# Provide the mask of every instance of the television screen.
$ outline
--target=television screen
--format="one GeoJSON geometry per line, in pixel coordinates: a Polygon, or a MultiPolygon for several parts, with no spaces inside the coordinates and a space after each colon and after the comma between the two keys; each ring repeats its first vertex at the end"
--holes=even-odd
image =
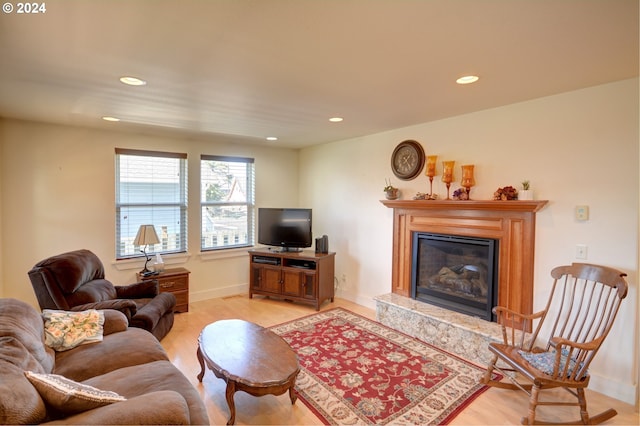
{"type": "Polygon", "coordinates": [[[301,208],[259,208],[258,213],[258,243],[266,245],[282,247],[284,250],[311,247],[312,243],[312,210],[301,208]]]}

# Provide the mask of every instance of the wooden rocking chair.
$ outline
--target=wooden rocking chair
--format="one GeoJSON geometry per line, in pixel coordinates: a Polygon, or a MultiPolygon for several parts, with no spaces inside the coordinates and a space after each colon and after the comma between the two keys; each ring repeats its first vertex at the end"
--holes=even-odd
{"type": "Polygon", "coordinates": [[[597,424],[616,416],[617,412],[611,408],[591,418],[588,413],[585,392],[590,380],[588,368],[611,328],[622,300],[627,294],[626,274],[611,268],[588,264],[575,263],[569,266],[560,266],[553,269],[551,275],[554,280],[549,299],[544,310],[533,314],[523,315],[502,307],[493,308],[498,321],[502,325],[504,344],[491,343],[488,348],[494,355],[483,378],[483,383],[495,387],[524,390],[529,396],[528,416],[521,418],[521,424],[550,424],[536,420],[536,407],[546,405],[578,406],[580,410],[580,420],[561,424],[597,424]],[[577,398],[577,402],[539,400],[540,391],[551,388],[563,388],[577,398]],[[494,369],[502,373],[510,382],[492,381],[492,373],[494,369]],[[531,324],[532,333],[518,330],[516,324],[531,324]],[[518,382],[523,377],[529,380],[524,384],[518,382]],[[495,365],[500,360],[500,367],[495,365]],[[537,342],[543,346],[535,346],[537,342]]]}

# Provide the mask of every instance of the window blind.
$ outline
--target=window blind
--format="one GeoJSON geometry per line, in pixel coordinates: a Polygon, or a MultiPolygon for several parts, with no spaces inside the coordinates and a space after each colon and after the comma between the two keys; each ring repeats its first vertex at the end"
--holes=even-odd
{"type": "Polygon", "coordinates": [[[201,250],[213,250],[249,246],[254,244],[255,219],[254,192],[255,181],[254,158],[201,155],[201,250]]]}
{"type": "Polygon", "coordinates": [[[140,256],[140,248],[132,246],[140,225],[153,223],[161,243],[146,248],[148,253],[187,252],[187,154],[163,152],[121,149],[116,148],[116,259],[140,256]]]}

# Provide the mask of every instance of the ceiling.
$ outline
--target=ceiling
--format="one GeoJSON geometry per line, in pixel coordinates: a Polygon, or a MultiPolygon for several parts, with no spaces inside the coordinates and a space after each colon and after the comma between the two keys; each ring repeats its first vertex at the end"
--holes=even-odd
{"type": "Polygon", "coordinates": [[[296,148],[356,137],[638,76],[638,41],[639,0],[144,0],[45,0],[46,12],[37,14],[0,13],[0,116],[56,123],[143,132],[178,132],[188,135],[224,134],[229,140],[296,148]],[[146,86],[130,87],[118,81],[125,74],[147,80],[146,86]],[[456,85],[456,77],[475,73],[481,80],[469,86],[456,85]],[[104,122],[102,116],[117,116],[121,122],[104,122]],[[327,121],[333,115],[345,118],[340,124],[327,121]],[[267,135],[280,138],[275,142],[266,142],[267,135]]]}

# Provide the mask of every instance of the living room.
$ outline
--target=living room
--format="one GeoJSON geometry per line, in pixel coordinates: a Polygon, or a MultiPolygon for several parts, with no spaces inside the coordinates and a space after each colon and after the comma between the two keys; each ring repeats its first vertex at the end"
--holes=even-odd
{"type": "MultiPolygon", "coordinates": [[[[189,173],[188,252],[180,256],[166,256],[167,265],[189,268],[191,302],[248,293],[249,270],[246,249],[214,254],[199,251],[199,160],[201,154],[254,157],[256,170],[256,207],[312,207],[314,236],[329,235],[329,249],[336,252],[336,296],[375,309],[374,297],[391,291],[393,212],[381,204],[386,178],[401,190],[402,199],[411,199],[417,192],[428,192],[428,178],[422,174],[412,181],[400,181],[394,177],[388,161],[396,145],[407,138],[419,141],[427,154],[456,161],[454,189],[459,187],[459,164],[474,164],[476,185],[470,191],[473,200],[491,200],[495,189],[509,185],[519,188],[522,180],[530,180],[536,199],[550,201],[537,215],[534,275],[534,308],[542,307],[551,282],[549,273],[554,266],[576,262],[576,244],[588,246],[586,262],[612,266],[627,273],[630,289],[611,334],[592,366],[592,389],[631,404],[638,404],[638,205],[640,189],[638,139],[638,77],[600,83],[591,86],[370,134],[301,148],[289,148],[244,141],[238,136],[181,134],[173,130],[155,133],[59,124],[8,117],[0,119],[0,224],[0,295],[37,304],[26,273],[36,262],[55,254],[80,248],[91,249],[104,262],[108,279],[118,284],[132,283],[143,262],[116,262],[114,250],[115,148],[123,148],[186,153],[189,173]],[[589,205],[589,220],[575,220],[574,209],[580,205],[589,205]]],[[[437,176],[433,192],[445,199],[446,187],[437,176]]]]}

